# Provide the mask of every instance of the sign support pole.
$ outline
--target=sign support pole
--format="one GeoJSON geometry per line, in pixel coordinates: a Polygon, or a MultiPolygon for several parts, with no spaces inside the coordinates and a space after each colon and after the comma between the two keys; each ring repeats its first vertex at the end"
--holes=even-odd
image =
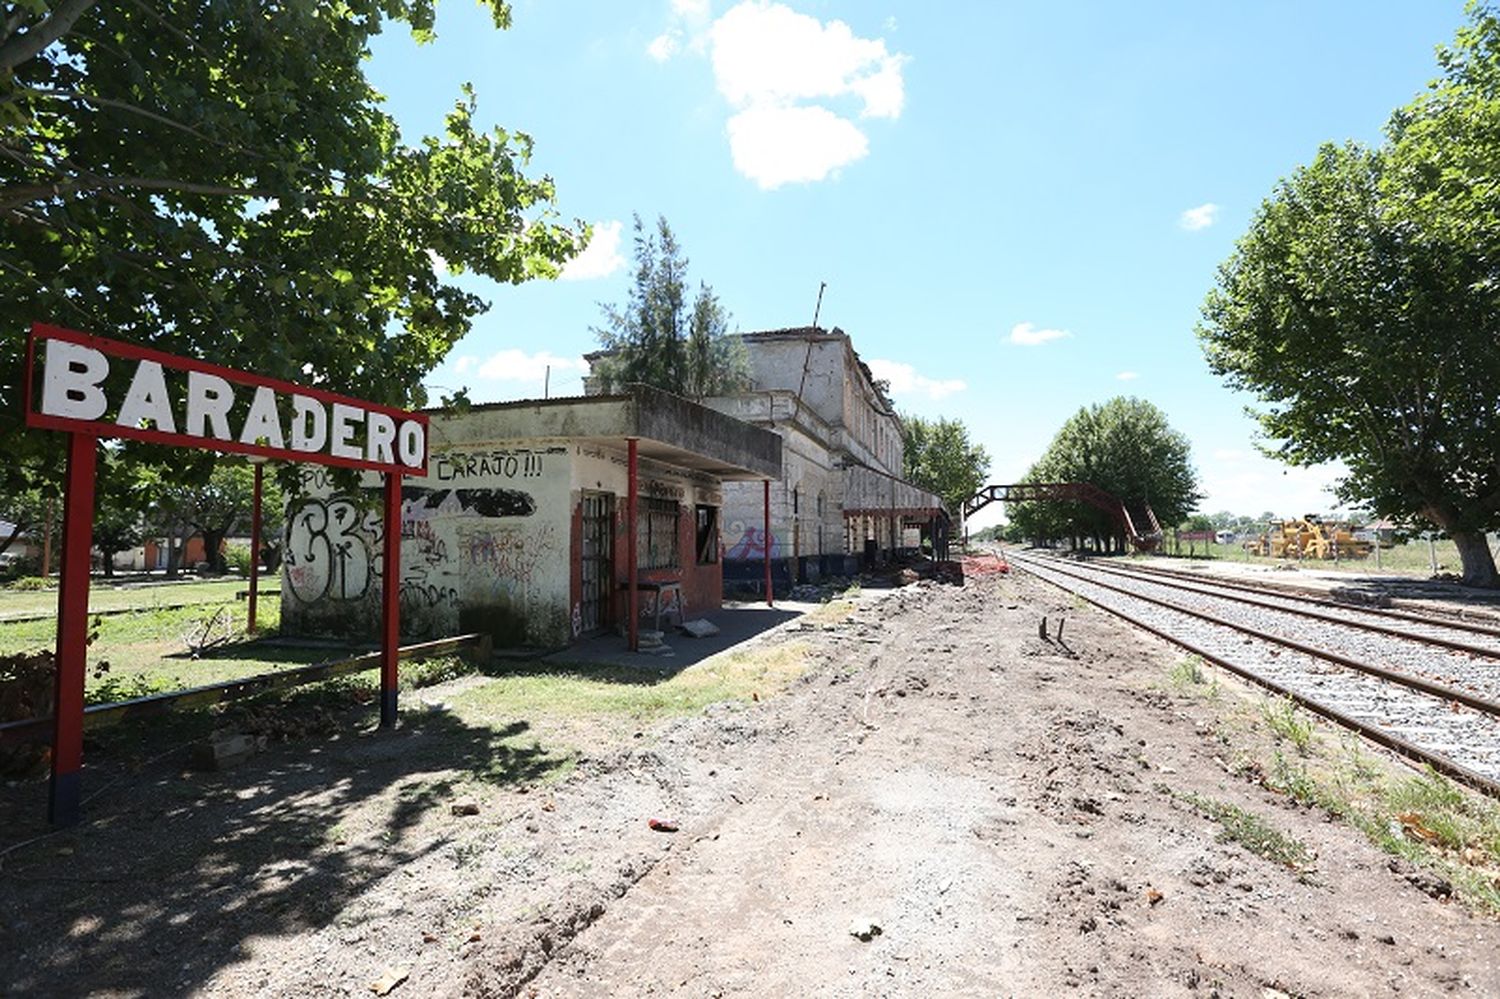
{"type": "Polygon", "coordinates": [[[261,523],[263,480],[263,463],[256,461],[253,465],[253,489],[248,599],[247,614],[247,632],[253,634],[257,629],[257,608],[258,586],[261,540],[261,523]]]}
{"type": "Polygon", "coordinates": [[[397,703],[399,628],[399,603],[401,512],[401,474],[388,471],[384,484],[384,544],[382,554],[382,647],[381,670],[381,728],[393,728],[397,722],[397,703]]]}
{"type": "Polygon", "coordinates": [[[88,608],[97,457],[97,437],[87,433],[70,433],[69,442],[58,608],[54,721],[49,798],[49,821],[58,827],[76,824],[81,818],[81,771],[83,743],[84,694],[88,637],[88,608]]]}

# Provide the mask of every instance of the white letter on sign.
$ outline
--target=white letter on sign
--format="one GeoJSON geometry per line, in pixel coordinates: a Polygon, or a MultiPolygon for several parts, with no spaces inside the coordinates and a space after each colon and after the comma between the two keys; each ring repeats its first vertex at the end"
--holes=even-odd
{"type": "Polygon", "coordinates": [[[331,454],[337,457],[353,459],[360,459],[364,456],[359,447],[351,443],[356,422],[361,422],[364,415],[363,411],[355,407],[335,402],[332,408],[332,440],[329,450],[331,454]]]}
{"type": "Polygon", "coordinates": [[[109,362],[104,353],[63,340],[47,340],[41,409],[47,415],[92,421],[102,417],[107,407],[106,397],[99,385],[109,373],[109,362]]]}
{"type": "Polygon", "coordinates": [[[398,437],[398,448],[401,464],[412,468],[421,467],[425,454],[425,432],[423,426],[415,420],[407,420],[400,425],[398,437]]]}
{"type": "Polygon", "coordinates": [[[233,387],[222,377],[189,370],[188,377],[186,421],[184,431],[188,435],[204,437],[210,435],[221,440],[232,440],[227,416],[234,403],[233,387]]]}
{"type": "Polygon", "coordinates": [[[171,410],[162,367],[159,363],[143,359],[138,366],[116,420],[119,425],[130,427],[142,427],[146,421],[153,422],[155,429],[169,433],[176,433],[175,421],[171,410]]]}
{"type": "Polygon", "coordinates": [[[240,443],[251,444],[263,442],[268,446],[280,449],[284,448],[284,438],[276,405],[276,396],[272,389],[261,385],[256,390],[240,438],[240,443]]]}
{"type": "Polygon", "coordinates": [[[327,441],[327,414],[322,404],[315,400],[301,395],[293,395],[293,416],[291,432],[291,448],[296,451],[311,452],[321,451],[327,441]]]}
{"type": "Polygon", "coordinates": [[[395,464],[392,445],[395,438],[396,429],[393,419],[387,414],[373,411],[368,414],[366,456],[368,460],[388,464],[395,464]]]}

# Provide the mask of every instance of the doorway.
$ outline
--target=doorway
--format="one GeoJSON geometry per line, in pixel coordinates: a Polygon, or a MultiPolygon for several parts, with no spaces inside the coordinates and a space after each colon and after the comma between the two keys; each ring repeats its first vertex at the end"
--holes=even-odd
{"type": "Polygon", "coordinates": [[[584,491],[582,495],[582,526],[580,626],[582,635],[594,634],[606,629],[610,623],[609,603],[611,595],[614,503],[614,494],[584,491]]]}

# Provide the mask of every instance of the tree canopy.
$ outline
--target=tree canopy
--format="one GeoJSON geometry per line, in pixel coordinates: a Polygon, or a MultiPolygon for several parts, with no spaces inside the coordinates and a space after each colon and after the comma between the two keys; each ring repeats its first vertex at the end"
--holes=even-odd
{"type": "Polygon", "coordinates": [[[966,426],[959,420],[940,417],[934,420],[902,414],[900,420],[903,449],[903,478],[940,496],[949,510],[955,512],[986,483],[990,459],[985,447],[971,442],[966,426]]]}
{"type": "MultiPolygon", "coordinates": [[[[19,426],[18,377],[24,330],[37,319],[394,405],[422,404],[421,382],[487,305],[446,278],[467,270],[510,283],[554,275],[587,238],[586,226],[558,222],[552,180],[524,175],[533,141],[523,133],[476,126],[476,95],[466,87],[437,135],[406,143],[363,70],[372,38],[391,22],[403,23],[421,41],[433,33],[433,0],[351,0],[337,5],[301,0],[271,8],[251,0],[26,3],[0,4],[0,339],[0,434],[11,459],[0,474],[0,494],[15,495],[60,469],[54,435],[28,434],[19,426]]],[[[497,28],[509,25],[509,4],[486,0],[497,28]]],[[[156,449],[152,460],[180,460],[156,449]]]]}
{"type": "MultiPolygon", "coordinates": [[[[1181,522],[1195,508],[1200,496],[1187,438],[1170,426],[1164,413],[1150,402],[1132,397],[1116,397],[1102,404],[1083,407],[1062,425],[1041,459],[1026,472],[1023,482],[1088,483],[1112,494],[1131,507],[1147,502],[1164,525],[1181,522]]],[[[1026,537],[1049,540],[1065,537],[1092,538],[1099,542],[1119,538],[1119,527],[1106,512],[1080,503],[1031,502],[1007,503],[1007,513],[1019,533],[1026,537]]]]}
{"type": "Polygon", "coordinates": [[[603,349],[592,357],[591,374],[602,392],[618,391],[630,383],[639,383],[695,399],[737,391],[748,384],[748,364],[743,344],[728,332],[728,316],[710,286],[702,282],[690,308],[686,297],[688,261],[665,217],[659,217],[654,230],[648,231],[638,214],[634,218],[634,277],[624,306],[601,304],[605,323],[593,329],[603,349]]]}
{"type": "Polygon", "coordinates": [[[1211,369],[1234,387],[1253,392],[1264,408],[1257,414],[1278,458],[1299,466],[1341,459],[1350,470],[1336,490],[1340,499],[1386,516],[1426,521],[1450,533],[1459,547],[1466,582],[1494,587],[1500,581],[1482,533],[1500,526],[1500,187],[1495,182],[1495,164],[1500,162],[1500,21],[1490,6],[1470,5],[1470,23],[1439,57],[1444,76],[1392,118],[1382,146],[1324,145],[1310,164],[1297,169],[1265,200],[1206,298],[1198,333],[1211,369]]]}

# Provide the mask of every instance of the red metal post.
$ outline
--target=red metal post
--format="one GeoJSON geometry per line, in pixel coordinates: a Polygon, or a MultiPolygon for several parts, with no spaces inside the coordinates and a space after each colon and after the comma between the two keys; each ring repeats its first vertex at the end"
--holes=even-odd
{"type": "Polygon", "coordinates": [[[384,493],[384,540],[382,562],[381,728],[393,728],[397,721],[397,688],[398,680],[400,559],[401,519],[401,474],[391,472],[385,474],[384,493]]]}
{"type": "Polygon", "coordinates": [[[252,633],[257,630],[257,605],[259,569],[261,542],[261,520],[263,473],[263,465],[258,462],[254,464],[253,492],[252,497],[251,549],[247,617],[247,631],[252,633]]]}
{"type": "Polygon", "coordinates": [[[637,651],[639,647],[638,561],[638,531],[637,510],[638,488],[638,439],[628,437],[628,478],[626,519],[628,576],[627,580],[628,594],[628,648],[632,651],[637,651]]]}
{"type": "Polygon", "coordinates": [[[771,551],[772,543],[770,507],[770,492],[771,484],[769,479],[763,481],[763,522],[764,578],[767,606],[774,606],[772,574],[772,556],[771,551]]]}
{"type": "Polygon", "coordinates": [[[95,494],[97,438],[89,433],[70,433],[58,605],[54,722],[49,800],[49,822],[61,826],[76,824],[81,816],[81,779],[84,703],[88,625],[88,607],[95,494]]]}

